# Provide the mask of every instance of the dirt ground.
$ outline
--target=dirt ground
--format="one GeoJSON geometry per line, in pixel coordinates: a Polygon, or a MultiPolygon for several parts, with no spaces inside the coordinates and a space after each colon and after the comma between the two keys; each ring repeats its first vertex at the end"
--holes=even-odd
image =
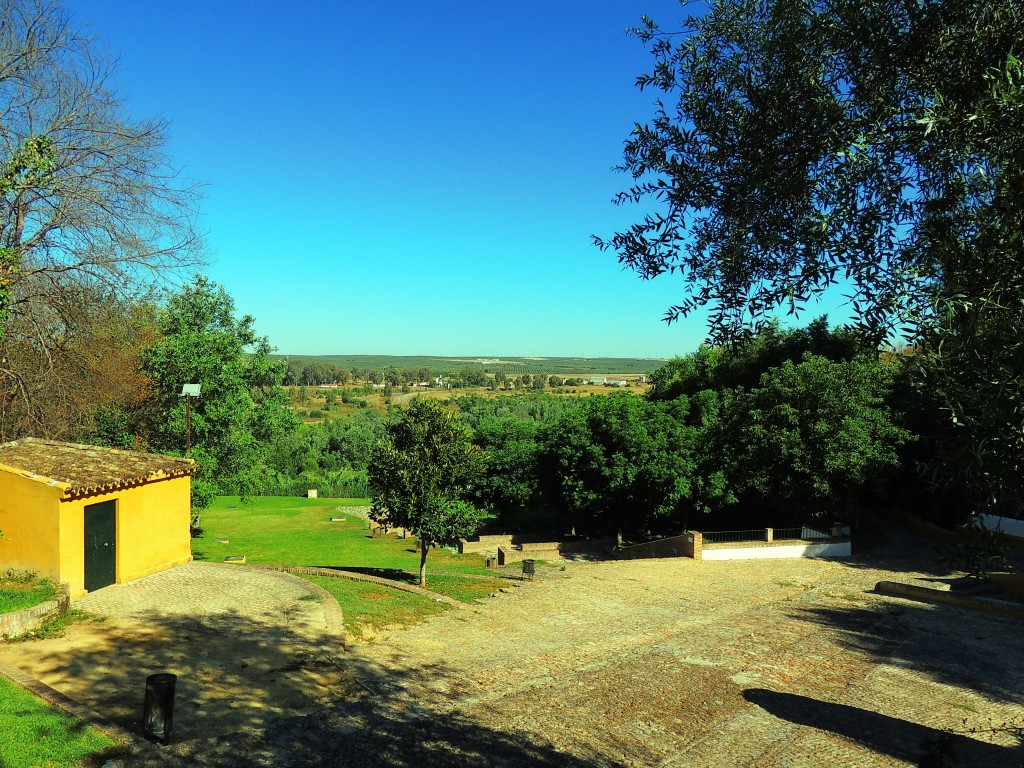
{"type": "MultiPolygon", "coordinates": [[[[876,581],[891,580],[933,585],[950,578],[927,548],[910,548],[894,537],[849,561],[789,560],[698,562],[683,559],[571,564],[542,570],[537,580],[471,606],[351,648],[339,659],[315,661],[293,637],[248,644],[245,630],[196,626],[167,640],[184,655],[215,654],[218,641],[235,664],[218,679],[218,696],[233,692],[215,713],[182,711],[181,728],[195,734],[195,718],[223,718],[218,736],[136,753],[128,765],[237,765],[276,766],[620,766],[801,768],[805,766],[1018,766],[1024,759],[1018,738],[1001,724],[1024,725],[1024,647],[1021,621],[950,606],[936,606],[872,593],[876,581]],[[279,719],[264,730],[235,735],[240,725],[259,726],[292,708],[305,716],[279,719]],[[230,700],[245,715],[230,719],[230,700]]],[[[146,647],[139,626],[117,622],[73,627],[62,649],[55,640],[40,660],[53,674],[63,653],[67,680],[146,647]],[[89,636],[117,652],[90,655],[89,636]]],[[[11,652],[7,646],[0,657],[31,668],[34,650],[11,652]]]]}

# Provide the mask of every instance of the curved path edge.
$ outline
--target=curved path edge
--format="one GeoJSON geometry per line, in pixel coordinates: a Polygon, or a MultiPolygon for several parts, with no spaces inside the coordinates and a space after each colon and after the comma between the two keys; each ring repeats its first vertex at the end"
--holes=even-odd
{"type": "Polygon", "coordinates": [[[303,566],[253,565],[248,568],[269,570],[294,574],[299,573],[372,583],[426,597],[453,607],[460,608],[468,607],[465,603],[435,592],[416,586],[381,577],[330,568],[303,566]]]}

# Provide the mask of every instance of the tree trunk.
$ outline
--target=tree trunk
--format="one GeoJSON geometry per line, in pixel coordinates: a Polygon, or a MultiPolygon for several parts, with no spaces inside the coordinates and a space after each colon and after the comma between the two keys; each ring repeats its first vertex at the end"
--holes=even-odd
{"type": "Polygon", "coordinates": [[[422,588],[426,586],[426,572],[425,568],[426,564],[427,556],[430,546],[430,542],[420,537],[420,544],[421,554],[419,576],[419,584],[422,588]]]}

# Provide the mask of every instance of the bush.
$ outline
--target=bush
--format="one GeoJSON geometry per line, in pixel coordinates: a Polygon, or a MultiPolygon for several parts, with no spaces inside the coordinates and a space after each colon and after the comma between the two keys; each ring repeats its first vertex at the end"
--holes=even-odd
{"type": "Polygon", "coordinates": [[[40,578],[33,572],[9,570],[0,574],[0,613],[14,612],[33,607],[56,597],[57,593],[56,585],[48,579],[40,578]]]}

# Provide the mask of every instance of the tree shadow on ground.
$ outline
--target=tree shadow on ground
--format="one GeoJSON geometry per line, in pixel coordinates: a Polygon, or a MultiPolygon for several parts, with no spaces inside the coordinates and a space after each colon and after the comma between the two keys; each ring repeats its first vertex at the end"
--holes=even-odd
{"type": "Polygon", "coordinates": [[[204,616],[163,615],[150,611],[140,612],[132,619],[103,619],[69,627],[65,638],[27,644],[18,650],[26,655],[11,661],[58,690],[132,732],[140,733],[146,676],[166,671],[178,675],[174,729],[176,738],[193,738],[265,726],[272,718],[328,702],[352,687],[351,676],[335,657],[342,652],[341,638],[323,637],[321,642],[311,642],[309,634],[298,627],[300,607],[285,605],[273,621],[258,621],[231,610],[204,616]]]}
{"type": "Polygon", "coordinates": [[[974,691],[992,700],[1024,706],[1024,651],[1019,640],[1021,628],[1019,620],[950,605],[919,604],[904,600],[840,608],[811,607],[792,610],[788,614],[798,620],[811,622],[839,632],[841,644],[868,655],[878,662],[914,670],[940,683],[974,691]]]}
{"type": "Polygon", "coordinates": [[[173,727],[169,747],[138,743],[122,758],[128,766],[341,766],[561,766],[579,768],[621,765],[597,754],[581,756],[564,753],[544,739],[514,731],[499,731],[453,712],[421,705],[409,690],[428,675],[458,679],[458,670],[436,668],[402,671],[372,665],[343,651],[340,637],[311,637],[309,630],[299,631],[283,613],[278,623],[257,621],[232,611],[197,617],[166,616],[149,610],[132,619],[108,619],[72,627],[63,640],[32,643],[33,665],[18,664],[60,691],[140,737],[146,676],[163,671],[178,674],[173,727]]]}
{"type": "MultiPolygon", "coordinates": [[[[457,713],[435,711],[400,697],[367,693],[358,700],[336,704],[306,716],[282,719],[262,733],[239,733],[224,738],[174,745],[163,751],[162,758],[172,754],[182,765],[200,765],[206,768],[234,768],[243,754],[247,765],[270,765],[280,768],[325,768],[337,766],[359,766],[365,768],[477,767],[482,768],[558,767],[563,768],[614,768],[623,764],[596,754],[583,756],[566,754],[545,740],[517,732],[493,730],[457,713]]],[[[363,668],[359,677],[365,680],[369,673],[363,668]]],[[[388,683],[393,685],[397,676],[389,675],[388,683]]],[[[129,762],[135,767],[148,764],[129,762]]]]}
{"type": "Polygon", "coordinates": [[[953,572],[951,566],[943,561],[941,548],[932,542],[922,539],[918,535],[896,522],[874,514],[866,513],[860,529],[855,535],[853,541],[853,558],[836,560],[851,568],[866,569],[878,569],[899,572],[921,573],[936,576],[950,576],[953,572]]]}
{"type": "Polygon", "coordinates": [[[324,566],[335,570],[361,574],[413,585],[418,585],[419,581],[418,574],[401,569],[394,568],[338,566],[324,566]]]}
{"type": "Polygon", "coordinates": [[[903,760],[913,761],[922,768],[951,768],[955,766],[997,768],[1019,766],[1024,757],[1022,747],[1009,747],[982,742],[966,736],[936,729],[852,706],[826,702],[804,696],[761,689],[747,689],[743,694],[747,700],[777,717],[799,725],[830,731],[859,743],[877,752],[903,760]]]}

